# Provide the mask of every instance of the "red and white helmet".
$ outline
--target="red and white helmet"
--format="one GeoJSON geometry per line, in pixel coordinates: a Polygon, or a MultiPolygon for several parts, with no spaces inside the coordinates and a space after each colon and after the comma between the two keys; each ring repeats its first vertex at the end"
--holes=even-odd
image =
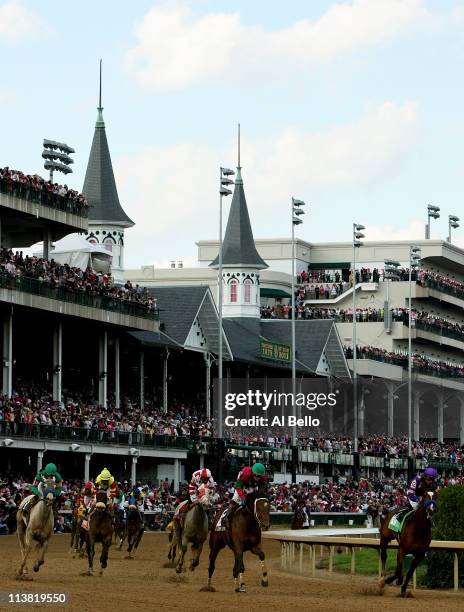
{"type": "Polygon", "coordinates": [[[203,479],[210,479],[211,477],[211,473],[209,469],[205,468],[202,468],[200,472],[200,478],[203,479]]]}

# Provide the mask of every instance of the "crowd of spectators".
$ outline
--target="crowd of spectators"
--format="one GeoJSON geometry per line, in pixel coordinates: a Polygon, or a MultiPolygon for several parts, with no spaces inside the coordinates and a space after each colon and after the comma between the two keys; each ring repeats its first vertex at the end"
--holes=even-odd
{"type": "Polygon", "coordinates": [[[36,280],[52,289],[84,294],[94,298],[105,297],[143,306],[150,312],[156,312],[156,299],[150,295],[146,288],[138,285],[133,286],[131,282],[127,281],[124,286],[115,286],[110,275],[106,274],[98,274],[89,268],[85,271],[79,268],[59,263],[53,259],[49,260],[35,256],[24,255],[22,251],[15,251],[3,248],[0,252],[0,274],[12,279],[18,279],[27,278],[36,280]]]}
{"type": "Polygon", "coordinates": [[[464,297],[464,282],[459,280],[453,279],[441,274],[424,270],[418,270],[417,284],[423,287],[428,287],[454,295],[463,299],[464,297]]]}
{"type": "Polygon", "coordinates": [[[74,213],[81,214],[88,209],[88,204],[84,195],[70,188],[66,185],[61,185],[48,181],[37,175],[27,175],[20,171],[5,167],[0,169],[0,190],[4,193],[50,206],[70,211],[74,213]]]}
{"type": "MultiPolygon", "coordinates": [[[[443,377],[460,378],[464,377],[464,364],[432,359],[415,352],[412,356],[412,362],[413,368],[425,374],[443,377]]],[[[371,359],[400,366],[404,368],[408,368],[408,355],[407,351],[398,350],[392,351],[372,346],[361,346],[357,348],[357,359],[371,359]]],[[[345,347],[345,355],[347,359],[353,359],[353,352],[351,347],[345,347]]]]}
{"type": "MultiPolygon", "coordinates": [[[[297,309],[297,318],[305,320],[322,319],[331,319],[337,322],[352,322],[353,318],[353,309],[329,308],[325,308],[300,304],[297,309]]],[[[356,308],[356,320],[359,322],[383,322],[385,318],[385,308],[356,308]]],[[[284,319],[291,318],[291,307],[279,304],[274,306],[265,306],[261,308],[261,317],[268,319],[284,319]]],[[[401,308],[394,308],[390,310],[392,321],[404,321],[407,316],[407,309],[401,308]]]]}
{"type": "Polygon", "coordinates": [[[450,337],[459,338],[464,337],[464,324],[449,320],[435,314],[424,311],[412,311],[412,313],[416,327],[429,331],[450,337]]]}

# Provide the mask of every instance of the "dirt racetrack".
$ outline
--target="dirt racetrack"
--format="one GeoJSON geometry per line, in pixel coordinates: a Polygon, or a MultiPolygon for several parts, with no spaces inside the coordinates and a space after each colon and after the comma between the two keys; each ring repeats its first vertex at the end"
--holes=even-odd
{"type": "Polygon", "coordinates": [[[319,571],[316,579],[280,571],[280,549],[277,543],[265,541],[264,547],[267,557],[270,583],[268,589],[260,586],[261,569],[258,558],[248,552],[245,557],[247,593],[235,593],[233,589],[232,572],[233,557],[231,551],[223,551],[219,556],[214,579],[216,592],[200,592],[200,588],[206,584],[208,548],[204,550],[199,568],[177,577],[173,569],[162,567],[166,559],[167,534],[146,533],[134,560],[125,559],[125,551],[120,552],[112,545],[109,564],[102,578],[99,574],[99,545],[95,559],[95,576],[85,577],[86,559],[72,559],[68,551],[69,536],[53,535],[44,565],[38,574],[32,574],[34,581],[18,581],[14,578],[20,557],[17,536],[0,536],[0,592],[14,592],[67,593],[69,603],[65,606],[9,605],[8,609],[15,607],[24,609],[51,608],[56,610],[104,612],[150,610],[194,612],[225,612],[241,610],[276,612],[310,610],[356,612],[424,611],[432,609],[436,612],[464,609],[464,591],[460,593],[418,590],[411,599],[398,599],[398,587],[388,587],[382,597],[365,593],[372,590],[376,580],[360,576],[352,577],[319,571]]]}

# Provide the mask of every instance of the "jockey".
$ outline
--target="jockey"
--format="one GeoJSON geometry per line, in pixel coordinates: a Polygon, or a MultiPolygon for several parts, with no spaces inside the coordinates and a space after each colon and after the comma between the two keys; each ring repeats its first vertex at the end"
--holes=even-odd
{"type": "Polygon", "coordinates": [[[420,497],[429,491],[434,491],[437,485],[435,480],[438,476],[437,469],[429,467],[424,470],[423,474],[415,476],[409,485],[407,492],[407,496],[410,506],[414,509],[417,507],[420,497]]]}
{"type": "Polygon", "coordinates": [[[91,507],[94,500],[95,495],[93,483],[89,481],[85,484],[81,494],[80,501],[80,505],[83,509],[84,516],[88,513],[91,507]]]}
{"type": "Polygon", "coordinates": [[[213,491],[216,485],[210,470],[206,468],[201,468],[203,469],[196,470],[193,474],[188,488],[189,498],[181,502],[176,509],[174,516],[174,520],[180,520],[183,512],[184,512],[189,508],[190,504],[195,504],[198,500],[198,495],[199,489],[202,485],[206,485],[213,491]]]}
{"type": "Polygon", "coordinates": [[[144,510],[144,498],[145,496],[141,488],[136,486],[132,491],[129,498],[129,505],[136,506],[140,514],[143,514],[144,510]]]}
{"type": "Polygon", "coordinates": [[[56,465],[53,463],[49,463],[41,470],[36,475],[34,481],[31,487],[31,490],[33,494],[26,502],[22,508],[23,515],[28,516],[32,508],[39,499],[43,497],[43,490],[45,486],[53,486],[53,492],[56,499],[61,493],[62,478],[57,469],[56,465]]]}
{"type": "Polygon", "coordinates": [[[229,506],[222,518],[222,526],[227,529],[230,525],[230,520],[233,514],[238,507],[244,505],[247,494],[258,490],[260,486],[264,485],[267,481],[264,464],[260,463],[255,463],[252,467],[247,466],[242,469],[238,475],[234,490],[234,494],[229,506]]]}
{"type": "Polygon", "coordinates": [[[108,501],[112,503],[112,500],[117,496],[118,492],[118,488],[114,478],[106,467],[105,467],[95,480],[95,486],[97,491],[104,491],[107,493],[108,501]]]}

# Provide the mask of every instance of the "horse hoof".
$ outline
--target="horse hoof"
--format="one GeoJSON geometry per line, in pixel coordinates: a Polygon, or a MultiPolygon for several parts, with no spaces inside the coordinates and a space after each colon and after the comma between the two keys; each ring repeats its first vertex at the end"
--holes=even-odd
{"type": "Polygon", "coordinates": [[[216,589],[212,586],[205,586],[200,589],[200,592],[216,592],[216,589]]]}
{"type": "Polygon", "coordinates": [[[269,583],[267,580],[261,580],[261,586],[264,587],[268,587],[269,583]]]}
{"type": "Polygon", "coordinates": [[[36,564],[35,565],[34,563],[33,570],[36,574],[39,570],[40,569],[40,565],[36,564]]]}
{"type": "Polygon", "coordinates": [[[235,592],[239,592],[244,593],[246,592],[246,586],[243,584],[241,585],[235,589],[235,592]]]}
{"type": "Polygon", "coordinates": [[[178,574],[182,573],[182,568],[176,567],[176,573],[178,574]]]}
{"type": "Polygon", "coordinates": [[[382,589],[384,588],[386,583],[385,578],[386,577],[381,577],[378,582],[378,585],[380,589],[382,589]]]}
{"type": "Polygon", "coordinates": [[[132,559],[134,558],[130,555],[127,555],[123,558],[130,560],[128,559],[132,559]]]}

